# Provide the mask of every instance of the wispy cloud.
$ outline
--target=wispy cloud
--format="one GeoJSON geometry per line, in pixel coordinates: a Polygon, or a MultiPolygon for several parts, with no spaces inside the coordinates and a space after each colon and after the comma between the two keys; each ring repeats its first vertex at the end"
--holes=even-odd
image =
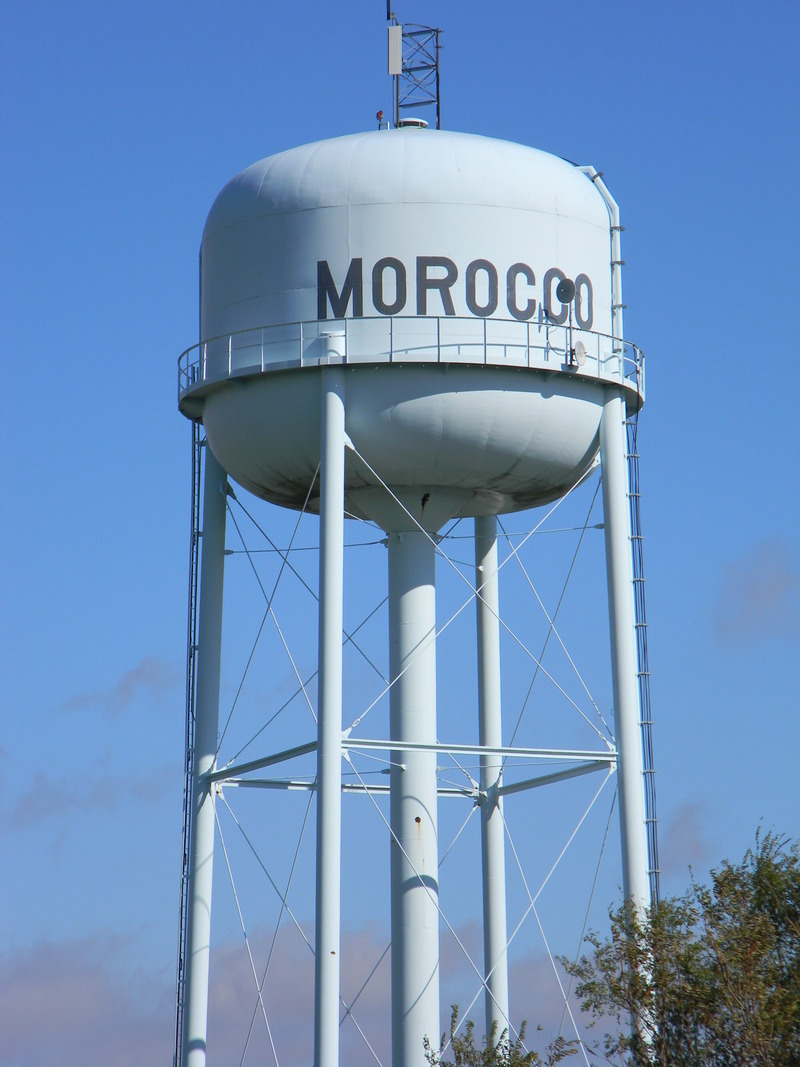
{"type": "Polygon", "coordinates": [[[783,539],[776,538],[757,545],[741,559],[725,566],[715,615],[716,631],[721,640],[732,643],[762,637],[795,637],[800,635],[800,567],[793,557],[789,544],[783,539]]]}
{"type": "MultiPolygon", "coordinates": [[[[3,1036],[2,1063],[20,1067],[47,1067],[55,1061],[64,1067],[138,1067],[142,1064],[169,1064],[172,1057],[174,1009],[173,973],[141,974],[126,963],[126,945],[123,938],[109,935],[41,945],[22,953],[0,957],[0,1032],[3,1036]]],[[[263,997],[269,1031],[259,1002],[250,961],[241,941],[221,945],[213,950],[208,1042],[215,1063],[246,1063],[274,1063],[273,1044],[281,1067],[308,1065],[313,1057],[313,956],[296,929],[285,928],[278,937],[263,997]]],[[[385,954],[352,1011],[358,1026],[348,1018],[341,1027],[341,1062],[351,1067],[375,1067],[375,1058],[364,1038],[382,1063],[390,1063],[389,954],[385,954]]],[[[512,969],[512,988],[517,992],[511,1011],[529,1019],[531,1040],[537,1045],[536,1024],[543,1023],[542,1041],[556,1034],[563,1009],[548,959],[538,956],[516,961],[512,969]]],[[[342,945],[342,994],[350,1003],[386,947],[385,933],[375,928],[344,931],[342,945]]],[[[450,1004],[458,999],[465,1009],[466,988],[472,986],[460,949],[451,952],[442,941],[442,1027],[446,1027],[450,1004]]],[[[250,940],[257,974],[261,979],[271,938],[257,929],[250,940]]],[[[482,995],[469,1013],[482,1034],[483,999],[482,995]]],[[[472,950],[477,927],[459,928],[458,935],[472,950]]]]}
{"type": "MultiPolygon", "coordinates": [[[[282,1067],[302,1067],[313,1060],[313,1003],[314,957],[298,930],[285,927],[277,938],[260,1002],[249,958],[241,943],[222,946],[212,956],[213,978],[209,1006],[209,1048],[226,1049],[232,1062],[238,1063],[247,1046],[246,1063],[274,1063],[272,1046],[282,1067]]],[[[389,1032],[388,996],[390,964],[387,952],[341,1029],[341,1062],[357,1067],[376,1063],[367,1044],[368,1041],[383,1064],[389,1061],[389,1032]]],[[[370,971],[379,960],[386,944],[377,930],[367,929],[344,934],[341,949],[341,990],[346,1003],[352,1003],[370,971]]],[[[256,973],[262,980],[271,940],[262,932],[256,932],[250,939],[256,973]]],[[[306,930],[306,934],[313,943],[313,930],[306,930]]]]}
{"type": "MultiPolygon", "coordinates": [[[[271,1042],[283,1067],[299,1067],[313,1059],[313,956],[296,930],[286,929],[279,937],[263,994],[264,1011],[258,1001],[250,962],[241,945],[230,945],[216,951],[212,961],[214,973],[209,1010],[209,1048],[226,1048],[237,1063],[247,1045],[246,1062],[272,1062],[271,1042]],[[248,1042],[250,1020],[255,1021],[248,1042]],[[271,1027],[268,1034],[263,1011],[271,1027]]],[[[343,933],[341,952],[341,987],[344,1000],[350,1004],[374,966],[378,964],[373,976],[358,997],[351,1016],[341,1027],[341,1062],[353,1067],[375,1067],[372,1050],[382,1063],[390,1063],[390,954],[381,957],[387,944],[385,932],[369,928],[343,933]]],[[[550,960],[540,955],[517,959],[511,968],[512,1022],[528,1021],[529,1047],[540,1049],[558,1034],[563,1019],[565,1036],[574,1037],[550,960]]],[[[442,929],[440,950],[441,1026],[446,1031],[450,1004],[460,1004],[462,1017],[474,1019],[478,1033],[483,1033],[484,998],[478,977],[453,937],[442,929]]],[[[479,966],[482,958],[481,933],[476,923],[457,928],[458,938],[479,966]]],[[[261,978],[267,943],[262,936],[251,939],[257,972],[261,978]]],[[[559,970],[566,987],[565,973],[559,970]]]]}
{"type": "MultiPolygon", "coordinates": [[[[99,936],[70,942],[42,944],[26,952],[0,957],[0,1032],[3,1036],[0,1062],[18,1067],[47,1067],[54,1062],[66,1067],[138,1067],[142,1065],[171,1063],[175,1004],[172,975],[138,975],[125,965],[125,942],[117,936],[99,936]]],[[[213,950],[208,1039],[216,1063],[239,1063],[246,1046],[245,1063],[275,1063],[270,1046],[274,1044],[281,1067],[298,1067],[310,1063],[313,1055],[313,955],[296,930],[281,931],[262,998],[271,1030],[267,1032],[248,956],[241,942],[225,944],[213,950]]],[[[356,1004],[355,1016],[384,1064],[389,1062],[388,978],[390,957],[386,956],[356,1004]]],[[[356,996],[366,974],[386,947],[377,931],[366,930],[347,933],[342,946],[342,990],[346,999],[356,996]]],[[[351,1020],[342,1026],[342,1062],[352,1067],[374,1067],[374,1058],[351,1020]]],[[[261,978],[271,939],[257,930],[250,941],[258,974],[261,978]]]]}
{"type": "Polygon", "coordinates": [[[97,709],[112,715],[118,715],[126,711],[135,700],[143,696],[155,701],[170,691],[181,681],[181,672],[175,665],[164,661],[155,656],[149,656],[142,659],[137,666],[125,672],[114,685],[105,689],[92,690],[72,697],[61,705],[61,710],[70,711],[89,709],[97,709]]]}
{"type": "Polygon", "coordinates": [[[169,1064],[173,1013],[167,981],[155,983],[140,980],[120,966],[121,940],[109,937],[95,937],[67,943],[39,945],[28,952],[0,957],[0,1032],[2,1036],[2,1062],[17,1067],[43,1067],[54,1062],[66,1067],[139,1067],[143,1064],[169,1064]]]}
{"type": "Polygon", "coordinates": [[[682,876],[688,887],[688,875],[690,866],[700,875],[705,871],[698,868],[704,868],[712,856],[712,849],[706,834],[706,827],[708,820],[708,808],[704,802],[696,800],[687,802],[678,807],[669,819],[661,822],[659,829],[659,858],[662,873],[667,876],[682,876]]]}
{"type": "Polygon", "coordinates": [[[80,776],[80,782],[73,776],[58,778],[37,771],[25,792],[19,795],[4,816],[4,826],[9,831],[26,829],[52,818],[64,819],[75,814],[97,811],[113,812],[122,804],[145,801],[154,802],[160,800],[170,791],[175,791],[176,784],[180,779],[180,771],[175,767],[150,771],[138,777],[105,774],[92,778],[84,774],[80,776]]]}

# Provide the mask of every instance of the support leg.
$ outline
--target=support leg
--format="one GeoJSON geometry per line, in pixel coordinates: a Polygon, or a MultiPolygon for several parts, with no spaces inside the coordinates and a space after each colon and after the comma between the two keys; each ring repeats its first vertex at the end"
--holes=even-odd
{"type": "Polygon", "coordinates": [[[320,525],[319,681],[318,692],[316,921],[314,1062],[317,1067],[339,1067],[340,933],[342,698],[343,556],[345,415],[343,371],[335,367],[324,370],[322,389],[322,437],[320,525]]]}
{"type": "Polygon", "coordinates": [[[216,759],[219,703],[227,476],[207,446],[205,453],[205,464],[196,686],[196,712],[192,826],[189,869],[183,1053],[184,1067],[205,1067],[206,1055],[211,906],[215,828],[213,787],[209,788],[204,776],[213,769],[216,759]]]}
{"type": "Polygon", "coordinates": [[[600,435],[606,555],[616,742],[618,753],[618,776],[624,896],[641,908],[648,908],[651,902],[648,869],[638,675],[632,564],[628,474],[625,429],[625,404],[620,392],[612,391],[607,395],[602,416],[600,435]]]}
{"type": "MultiPolygon", "coordinates": [[[[504,831],[502,816],[502,801],[498,796],[502,764],[501,757],[484,755],[481,759],[481,823],[484,953],[486,1031],[496,1042],[509,1027],[504,831]]],[[[496,539],[497,523],[495,515],[475,518],[476,588],[480,596],[476,597],[478,656],[479,738],[481,746],[498,747],[502,746],[500,643],[497,543],[496,539]]]]}
{"type": "MultiPolygon", "coordinates": [[[[425,1063],[423,1040],[427,1036],[435,1048],[439,1039],[439,981],[437,798],[436,753],[396,750],[392,752],[390,821],[394,837],[391,844],[392,1016],[392,1067],[422,1067],[425,1063]]],[[[435,574],[435,549],[428,535],[416,530],[389,534],[389,595],[391,692],[390,703],[391,740],[436,743],[435,574]]]]}

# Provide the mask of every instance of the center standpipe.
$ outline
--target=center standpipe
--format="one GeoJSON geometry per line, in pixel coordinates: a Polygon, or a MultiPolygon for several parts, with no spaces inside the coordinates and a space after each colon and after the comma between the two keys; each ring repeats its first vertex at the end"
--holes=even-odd
{"type": "MultiPolygon", "coordinates": [[[[439,1036],[438,856],[436,752],[398,749],[392,751],[390,818],[391,830],[392,1040],[394,1064],[424,1063],[423,1040],[426,1035],[436,1048],[439,1036]]],[[[388,534],[389,570],[390,702],[390,733],[392,741],[436,745],[435,543],[429,534],[419,529],[388,534]]]]}

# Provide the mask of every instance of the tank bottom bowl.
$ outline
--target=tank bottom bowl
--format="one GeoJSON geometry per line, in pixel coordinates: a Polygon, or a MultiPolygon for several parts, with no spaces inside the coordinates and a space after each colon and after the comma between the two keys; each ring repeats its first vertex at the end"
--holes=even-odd
{"type": "MultiPolygon", "coordinates": [[[[412,529],[417,521],[432,532],[452,517],[511,512],[547,503],[563,495],[590,469],[597,454],[604,390],[598,382],[577,376],[520,368],[438,364],[342,365],[346,430],[353,447],[346,450],[345,510],[354,517],[374,519],[385,529],[412,529]],[[402,502],[395,503],[385,486],[402,502]]],[[[287,508],[319,510],[320,412],[324,368],[303,368],[226,380],[207,392],[202,415],[210,448],[230,477],[255,495],[287,508]]]]}

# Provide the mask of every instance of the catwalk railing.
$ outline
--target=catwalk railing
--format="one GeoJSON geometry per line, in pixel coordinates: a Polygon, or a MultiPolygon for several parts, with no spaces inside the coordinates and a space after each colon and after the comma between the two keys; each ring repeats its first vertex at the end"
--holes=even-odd
{"type": "Polygon", "coordinates": [[[483,365],[536,369],[619,384],[644,399],[644,354],[633,344],[599,332],[552,322],[545,316],[542,321],[452,316],[366,316],[357,318],[308,321],[257,327],[209,339],[187,349],[179,358],[179,398],[202,387],[228,378],[288,369],[343,363],[347,364],[416,363],[483,365]]]}

